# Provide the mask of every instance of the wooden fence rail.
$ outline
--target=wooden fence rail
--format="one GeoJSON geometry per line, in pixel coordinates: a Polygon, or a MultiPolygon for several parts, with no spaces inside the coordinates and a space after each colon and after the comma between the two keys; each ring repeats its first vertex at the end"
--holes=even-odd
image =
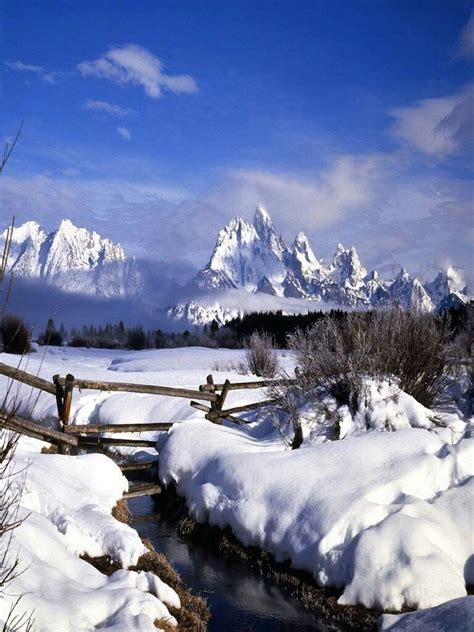
{"type": "Polygon", "coordinates": [[[6,428],[32,437],[50,442],[62,444],[63,443],[74,447],[78,446],[79,441],[77,437],[65,435],[64,433],[48,428],[46,428],[34,422],[27,420],[16,415],[10,415],[4,412],[0,412],[0,420],[6,428]]]}
{"type": "MultiPolygon", "coordinates": [[[[271,380],[267,380],[253,381],[230,383],[228,387],[230,391],[237,390],[246,390],[270,387],[292,383],[295,379],[281,379],[277,380],[273,379],[271,380]]],[[[207,383],[199,386],[199,390],[202,392],[207,392],[212,390],[217,391],[222,391],[226,383],[211,384],[207,383]]]]}
{"type": "Polygon", "coordinates": [[[49,393],[55,396],[56,390],[54,384],[44,379],[21,370],[15,367],[12,367],[3,363],[0,363],[0,373],[11,379],[24,383],[32,387],[49,393]]]}
{"type": "Polygon", "coordinates": [[[129,424],[103,424],[67,425],[64,430],[68,434],[85,434],[108,433],[144,432],[157,431],[167,431],[174,425],[170,422],[163,422],[161,423],[141,423],[129,424]]]}
{"type": "MultiPolygon", "coordinates": [[[[160,395],[181,398],[189,399],[193,398],[213,402],[217,401],[218,396],[213,393],[189,389],[154,385],[119,382],[97,381],[82,379],[74,379],[74,386],[80,390],[86,390],[113,391],[160,395]]],[[[60,379],[61,385],[64,381],[60,379]]]]}

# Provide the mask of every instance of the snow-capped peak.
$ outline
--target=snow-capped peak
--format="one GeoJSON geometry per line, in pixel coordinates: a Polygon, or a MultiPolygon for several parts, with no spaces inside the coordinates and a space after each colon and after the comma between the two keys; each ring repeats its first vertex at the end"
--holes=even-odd
{"type": "Polygon", "coordinates": [[[301,276],[304,280],[308,282],[318,277],[322,269],[322,267],[315,255],[312,249],[308,239],[305,233],[300,231],[296,236],[291,249],[291,255],[290,266],[292,270],[297,276],[301,276]]]}
{"type": "MultiPolygon", "coordinates": [[[[34,241],[44,239],[45,233],[41,229],[39,224],[35,221],[28,221],[20,226],[13,229],[12,236],[12,244],[20,244],[28,239],[32,239],[34,241]]],[[[7,230],[6,228],[0,237],[3,239],[5,239],[7,235],[7,230]]]]}
{"type": "Polygon", "coordinates": [[[265,207],[260,203],[255,210],[254,219],[254,225],[258,233],[260,227],[268,227],[273,228],[273,222],[268,212],[265,207]]]}
{"type": "MultiPolygon", "coordinates": [[[[130,276],[125,267],[127,263],[126,256],[121,246],[101,237],[97,232],[75,226],[71,220],[63,219],[56,230],[47,234],[42,230],[37,222],[30,221],[15,229],[13,233],[13,245],[9,259],[9,267],[17,276],[32,279],[37,278],[71,292],[94,294],[102,296],[122,296],[132,289],[128,280],[130,276]]],[[[137,282],[135,273],[133,284],[137,282]]],[[[7,236],[5,231],[1,237],[7,236]]]]}
{"type": "Polygon", "coordinates": [[[339,243],[334,256],[330,271],[333,277],[341,284],[355,287],[359,285],[367,275],[367,271],[361,264],[359,257],[355,248],[345,249],[343,245],[339,243]]]}

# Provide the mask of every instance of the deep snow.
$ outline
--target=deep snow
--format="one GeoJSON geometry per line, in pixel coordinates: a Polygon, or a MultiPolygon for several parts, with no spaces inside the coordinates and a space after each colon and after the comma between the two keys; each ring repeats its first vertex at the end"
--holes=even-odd
{"type": "Polygon", "coordinates": [[[127,571],[127,566],[135,564],[146,550],[135,530],[112,517],[111,510],[128,486],[118,467],[106,456],[97,454],[72,457],[37,453],[42,444],[35,440],[21,439],[9,472],[14,484],[14,495],[20,498],[17,517],[23,521],[12,533],[12,540],[4,536],[0,542],[0,560],[6,551],[5,568],[9,568],[17,556],[20,562],[16,576],[4,588],[0,598],[0,625],[6,620],[10,609],[21,595],[14,614],[30,616],[35,631],[82,632],[99,628],[121,632],[128,629],[156,632],[155,619],[165,619],[172,625],[176,625],[165,604],[180,608],[179,596],[172,589],[151,573],[127,571]],[[92,557],[107,555],[120,562],[123,568],[107,577],[78,557],[84,553],[92,557]]]}
{"type": "MultiPolygon", "coordinates": [[[[309,570],[320,584],[341,587],[340,603],[361,603],[370,607],[396,611],[403,607],[428,608],[466,595],[466,584],[474,582],[473,499],[474,439],[469,437],[469,422],[451,410],[444,418],[446,428],[436,428],[431,421],[442,413],[424,408],[389,382],[378,384],[368,381],[365,409],[353,418],[342,409],[344,440],[331,441],[308,404],[302,412],[305,440],[301,449],[289,451],[274,426],[271,412],[247,415],[252,422],[244,428],[227,423],[220,427],[203,420],[203,413],[190,408],[187,400],[137,394],[74,392],[72,423],[118,423],[148,421],[178,421],[169,434],[149,433],[157,438],[160,451],[160,478],[165,482],[175,482],[194,516],[222,527],[229,526],[244,545],[254,544],[271,552],[280,560],[290,560],[294,567],[309,570]]],[[[57,373],[107,380],[170,385],[197,388],[211,371],[218,381],[248,379],[235,371],[243,352],[194,348],[137,352],[54,348],[30,355],[26,369],[48,378],[57,373]]],[[[40,516],[66,540],[77,528],[82,535],[75,542],[95,550],[109,546],[106,536],[99,542],[85,537],[80,511],[73,507],[73,523],[52,519],[54,507],[40,516]]],[[[54,424],[56,417],[56,403],[51,395],[41,394],[37,402],[25,386],[13,391],[23,399],[20,412],[54,424]]],[[[266,398],[263,391],[232,391],[225,405],[233,406],[266,398]]],[[[290,357],[280,353],[282,365],[290,373],[294,365],[290,357]]],[[[1,354],[0,361],[13,364],[17,358],[1,354]]],[[[133,548],[130,542],[124,550],[131,560],[133,548]]],[[[6,381],[0,378],[0,392],[5,392],[6,381]]],[[[115,478],[108,472],[103,478],[115,478]]]]}

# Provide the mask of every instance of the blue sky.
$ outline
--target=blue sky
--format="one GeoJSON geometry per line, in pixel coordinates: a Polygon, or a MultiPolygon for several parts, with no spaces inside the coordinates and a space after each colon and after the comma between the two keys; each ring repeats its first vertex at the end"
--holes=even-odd
{"type": "Polygon", "coordinates": [[[472,269],[473,130],[472,64],[474,57],[474,21],[471,3],[460,0],[266,2],[260,1],[116,2],[27,2],[6,0],[0,7],[2,135],[7,140],[23,118],[25,130],[0,186],[2,220],[15,211],[19,222],[35,218],[51,230],[63,216],[121,242],[130,254],[200,266],[207,261],[218,229],[236,214],[250,218],[257,203],[264,202],[288,242],[301,228],[308,233],[317,256],[329,256],[339,241],[357,247],[367,267],[402,264],[422,275],[448,262],[472,269]]]}

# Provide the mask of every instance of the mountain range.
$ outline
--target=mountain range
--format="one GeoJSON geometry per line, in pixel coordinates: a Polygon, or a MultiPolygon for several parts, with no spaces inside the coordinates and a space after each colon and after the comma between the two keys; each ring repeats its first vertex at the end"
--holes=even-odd
{"type": "MultiPolygon", "coordinates": [[[[305,301],[349,308],[363,308],[384,306],[395,304],[407,309],[412,308],[428,312],[437,310],[444,305],[457,305],[468,300],[466,288],[459,273],[452,267],[440,272],[434,281],[424,285],[418,278],[411,276],[403,267],[393,279],[382,279],[376,270],[368,272],[363,266],[354,247],[346,248],[339,243],[331,260],[327,262],[317,258],[306,235],[302,231],[297,234],[289,248],[278,233],[269,214],[263,206],[258,206],[255,212],[253,223],[237,217],[219,232],[214,250],[208,263],[191,282],[191,288],[217,297],[229,290],[243,290],[252,294],[266,294],[275,297],[275,306],[279,299],[301,299],[305,301]]],[[[197,297],[190,301],[183,301],[168,311],[173,318],[182,318],[194,323],[201,324],[218,315],[224,318],[233,316],[238,307],[217,310],[218,298],[201,300],[197,297]],[[210,307],[206,314],[206,304],[210,307]]]]}
{"type": "MultiPolygon", "coordinates": [[[[369,272],[364,268],[354,247],[346,248],[339,243],[331,260],[326,261],[316,256],[306,235],[299,231],[290,247],[286,245],[265,208],[258,206],[252,223],[236,216],[218,234],[216,244],[208,263],[179,293],[183,300],[166,310],[168,317],[176,321],[202,325],[215,319],[222,323],[245,310],[243,297],[252,298],[252,308],[285,309],[284,305],[290,303],[299,311],[329,307],[364,308],[397,304],[403,307],[431,311],[467,302],[467,290],[458,271],[452,267],[440,272],[432,282],[425,284],[402,268],[393,279],[382,279],[375,269],[369,272]]],[[[153,284],[139,261],[127,257],[121,246],[85,228],[79,228],[65,218],[54,231],[48,233],[32,220],[13,230],[8,266],[15,276],[34,282],[42,282],[66,292],[104,299],[139,299],[146,309],[156,311],[162,308],[153,301],[153,284]]],[[[0,242],[6,238],[6,230],[0,237],[0,242]]]]}
{"type": "MultiPolygon", "coordinates": [[[[37,222],[30,221],[13,230],[12,239],[7,268],[16,276],[24,279],[41,281],[67,292],[89,295],[105,298],[116,298],[140,295],[143,289],[142,275],[135,259],[128,259],[121,246],[101,237],[97,232],[77,227],[69,220],[65,218],[56,230],[49,233],[44,232],[37,222]]],[[[6,237],[6,230],[1,236],[3,241],[6,237]]]]}

